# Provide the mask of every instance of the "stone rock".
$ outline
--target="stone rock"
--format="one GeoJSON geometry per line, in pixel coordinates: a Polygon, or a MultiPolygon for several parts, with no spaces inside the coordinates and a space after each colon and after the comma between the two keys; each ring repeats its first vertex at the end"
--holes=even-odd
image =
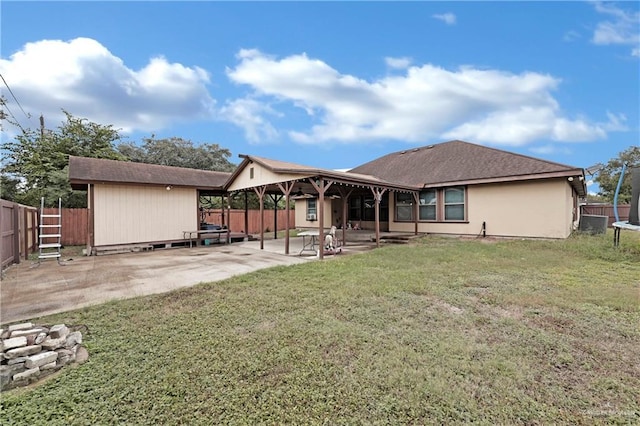
{"type": "Polygon", "coordinates": [[[39,375],[40,371],[39,367],[36,367],[28,369],[26,371],[19,373],[18,373],[13,376],[13,380],[16,381],[27,379],[31,378],[31,377],[39,375]]]}
{"type": "Polygon", "coordinates": [[[23,323],[11,325],[8,327],[8,331],[11,332],[19,330],[24,330],[33,328],[34,326],[32,323],[28,322],[24,323],[23,323]]]}
{"type": "Polygon", "coordinates": [[[53,369],[55,369],[57,365],[55,361],[50,363],[49,363],[42,366],[40,368],[41,371],[53,369]]]}
{"type": "Polygon", "coordinates": [[[76,352],[75,361],[80,364],[81,364],[88,360],[89,356],[88,350],[84,347],[82,346],[78,346],[76,350],[76,352]]]}
{"type": "Polygon", "coordinates": [[[69,334],[69,330],[66,326],[65,324],[57,324],[52,327],[49,331],[49,336],[53,339],[63,338],[67,336],[69,334]]]}
{"type": "Polygon", "coordinates": [[[71,348],[78,344],[81,344],[83,340],[82,341],[82,336],[81,332],[77,331],[73,332],[72,332],[67,335],[65,345],[64,343],[65,348],[71,348]]]}
{"type": "Polygon", "coordinates": [[[52,350],[63,347],[66,341],[66,337],[54,338],[52,338],[50,334],[41,344],[43,348],[48,350],[52,350]]]}
{"type": "Polygon", "coordinates": [[[67,349],[57,349],[55,350],[58,354],[57,364],[60,366],[63,366],[72,362],[75,357],[75,353],[71,350],[67,349]]]}
{"type": "Polygon", "coordinates": [[[37,353],[42,350],[42,345],[33,345],[31,346],[26,346],[13,349],[8,351],[4,354],[6,358],[10,359],[14,359],[20,357],[24,357],[32,355],[37,353]]]}
{"type": "Polygon", "coordinates": [[[34,341],[34,344],[40,344],[46,339],[47,335],[48,334],[44,332],[40,332],[42,333],[38,334],[34,341]]]}
{"type": "Polygon", "coordinates": [[[45,351],[47,352],[42,352],[31,356],[25,361],[25,365],[28,369],[32,369],[38,367],[48,364],[57,360],[58,354],[53,351],[45,351]]]}
{"type": "Polygon", "coordinates": [[[26,361],[27,357],[25,355],[24,357],[20,357],[12,359],[7,361],[7,365],[12,365],[16,364],[23,363],[26,361]]]}
{"type": "Polygon", "coordinates": [[[11,338],[25,336],[36,335],[39,333],[43,332],[43,329],[39,327],[35,328],[33,328],[22,330],[18,330],[11,332],[11,338]]]}
{"type": "Polygon", "coordinates": [[[11,338],[2,341],[0,345],[2,350],[2,351],[6,351],[10,349],[16,348],[24,346],[27,346],[27,341],[26,337],[22,336],[21,337],[11,338]]]}
{"type": "Polygon", "coordinates": [[[0,374],[6,373],[10,373],[12,375],[26,370],[26,368],[24,364],[24,362],[20,363],[11,365],[4,365],[0,366],[0,374]]]}

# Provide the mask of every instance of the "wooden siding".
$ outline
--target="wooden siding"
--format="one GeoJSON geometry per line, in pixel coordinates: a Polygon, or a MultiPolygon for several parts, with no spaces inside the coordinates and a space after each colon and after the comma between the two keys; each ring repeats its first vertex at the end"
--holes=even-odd
{"type": "Polygon", "coordinates": [[[198,226],[197,195],[196,189],[190,188],[175,188],[168,190],[164,187],[157,187],[130,185],[95,185],[94,190],[94,246],[129,244],[136,243],[179,240],[183,239],[183,231],[196,230],[198,226]]]}

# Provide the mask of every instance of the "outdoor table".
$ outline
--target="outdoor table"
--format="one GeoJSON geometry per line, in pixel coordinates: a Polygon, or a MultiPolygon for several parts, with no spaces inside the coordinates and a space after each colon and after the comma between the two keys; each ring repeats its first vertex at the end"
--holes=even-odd
{"type": "Polygon", "coordinates": [[[301,251],[300,251],[299,255],[306,251],[310,251],[317,255],[318,238],[319,234],[318,230],[311,230],[305,231],[298,233],[298,235],[303,237],[303,246],[301,251]]]}

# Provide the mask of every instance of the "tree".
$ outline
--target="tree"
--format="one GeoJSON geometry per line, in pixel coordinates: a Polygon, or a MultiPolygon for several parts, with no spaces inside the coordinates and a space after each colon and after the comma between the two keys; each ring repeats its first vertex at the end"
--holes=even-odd
{"type": "Polygon", "coordinates": [[[86,194],[72,190],[68,178],[68,155],[121,160],[126,159],[115,149],[114,142],[122,139],[118,132],[110,125],[106,126],[91,122],[83,118],[78,118],[63,110],[66,120],[55,130],[39,130],[25,129],[12,140],[1,145],[5,159],[2,167],[3,183],[9,184],[14,197],[14,201],[33,206],[39,206],[41,197],[45,197],[46,206],[56,206],[59,196],[65,207],[86,207],[86,194]]]}
{"type": "Polygon", "coordinates": [[[230,172],[234,170],[236,166],[227,159],[231,156],[230,150],[221,148],[218,144],[206,143],[195,146],[191,141],[176,137],[157,139],[153,137],[143,139],[142,146],[131,143],[121,143],[117,148],[118,152],[131,161],[145,163],[206,170],[230,172]]]}
{"type": "MultiPolygon", "coordinates": [[[[611,159],[599,172],[595,180],[600,185],[600,191],[598,194],[602,196],[608,201],[612,203],[621,173],[623,165],[626,164],[627,168],[635,166],[640,166],[640,146],[633,146],[619,153],[618,157],[611,159]]],[[[626,172],[620,190],[618,197],[618,204],[630,203],[632,193],[631,188],[631,173],[626,172]]]]}

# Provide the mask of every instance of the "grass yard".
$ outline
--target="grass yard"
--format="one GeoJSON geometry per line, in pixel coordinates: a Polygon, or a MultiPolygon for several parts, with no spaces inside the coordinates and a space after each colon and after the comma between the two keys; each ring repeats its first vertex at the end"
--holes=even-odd
{"type": "Polygon", "coordinates": [[[163,295],[116,302],[35,320],[39,323],[85,324],[89,329],[85,342],[90,354],[88,363],[68,369],[39,385],[2,394],[0,422],[13,425],[56,424],[321,424],[433,424],[474,422],[480,424],[633,424],[640,422],[640,233],[623,232],[621,248],[612,248],[612,236],[575,236],[565,241],[485,241],[427,237],[411,245],[386,247],[366,253],[288,267],[279,267],[163,295]]]}

